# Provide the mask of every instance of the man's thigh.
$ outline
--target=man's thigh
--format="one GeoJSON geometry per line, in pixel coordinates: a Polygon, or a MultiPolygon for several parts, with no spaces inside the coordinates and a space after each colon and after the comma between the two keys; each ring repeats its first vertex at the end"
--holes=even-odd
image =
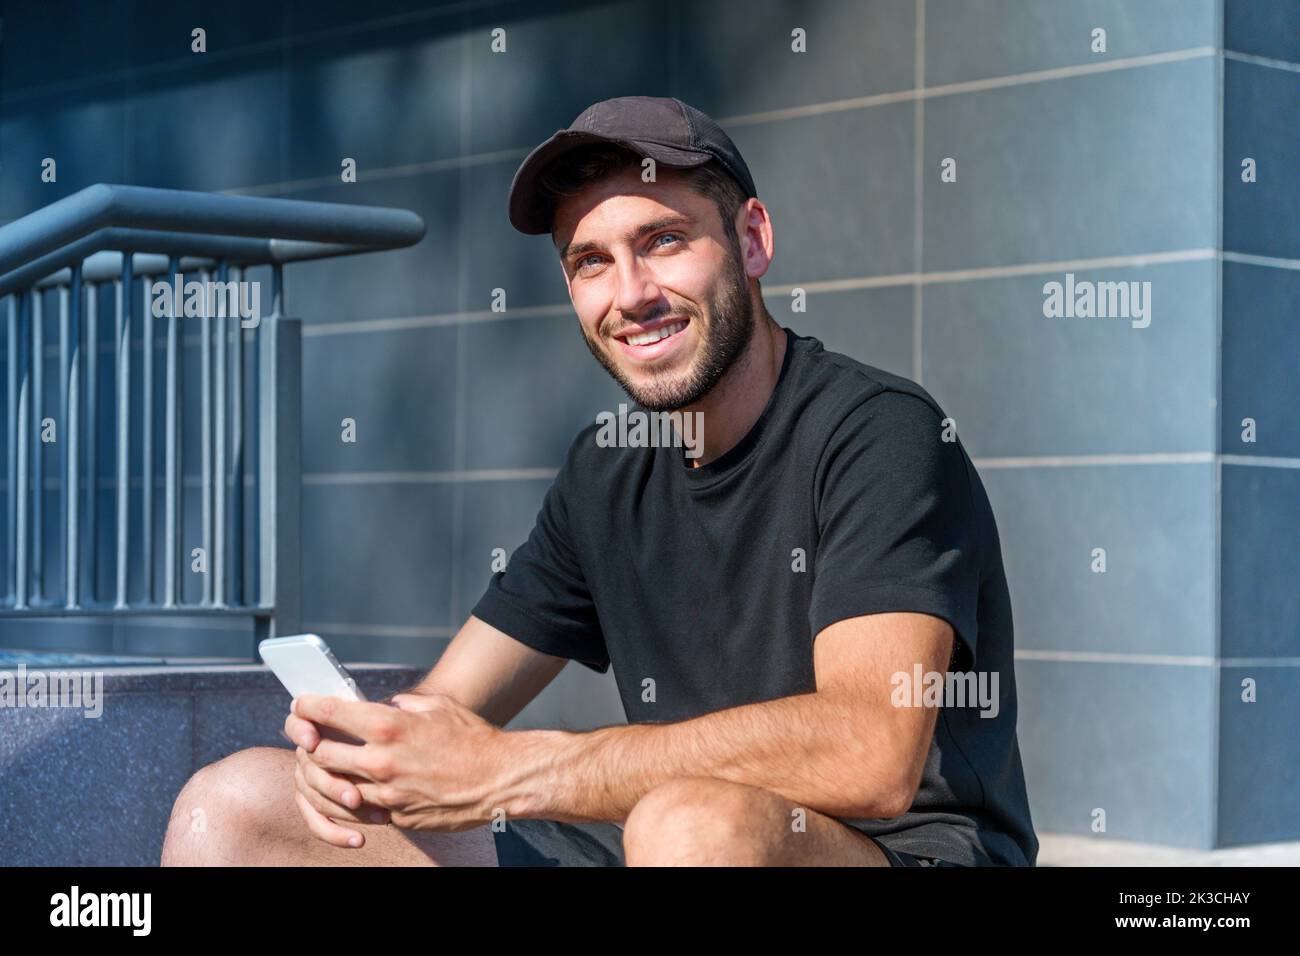
{"type": "Polygon", "coordinates": [[[366,837],[363,848],[336,847],[319,839],[309,830],[295,802],[294,752],[282,747],[256,747],[232,754],[198,772],[177,797],[167,832],[162,860],[165,865],[384,866],[440,865],[447,866],[495,866],[493,841],[488,825],[455,833],[409,830],[390,825],[349,824],[366,837]]]}

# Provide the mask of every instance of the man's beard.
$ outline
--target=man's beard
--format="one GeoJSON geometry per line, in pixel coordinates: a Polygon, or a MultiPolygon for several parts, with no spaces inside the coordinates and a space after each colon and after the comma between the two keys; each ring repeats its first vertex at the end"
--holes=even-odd
{"type": "Polygon", "coordinates": [[[754,310],[737,248],[736,254],[728,257],[724,273],[707,302],[710,321],[706,332],[696,312],[670,309],[642,320],[649,321],[671,314],[687,314],[702,340],[701,348],[686,374],[651,372],[651,382],[640,386],[631,383],[608,352],[590,338],[584,328],[582,333],[589,350],[634,402],[649,411],[673,411],[696,403],[710,391],[745,350],[752,336],[754,325],[754,310]]]}

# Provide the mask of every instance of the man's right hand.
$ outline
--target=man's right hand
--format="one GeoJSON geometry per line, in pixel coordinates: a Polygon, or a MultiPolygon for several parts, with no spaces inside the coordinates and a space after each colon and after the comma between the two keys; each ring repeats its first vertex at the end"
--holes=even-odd
{"type": "Polygon", "coordinates": [[[310,831],[325,842],[340,847],[359,847],[365,844],[362,831],[339,824],[358,824],[383,825],[389,822],[389,811],[385,808],[363,803],[359,792],[350,777],[329,772],[319,767],[308,758],[322,738],[321,729],[314,723],[299,717],[291,712],[286,719],[283,730],[284,736],[297,747],[295,771],[295,801],[310,831]]]}

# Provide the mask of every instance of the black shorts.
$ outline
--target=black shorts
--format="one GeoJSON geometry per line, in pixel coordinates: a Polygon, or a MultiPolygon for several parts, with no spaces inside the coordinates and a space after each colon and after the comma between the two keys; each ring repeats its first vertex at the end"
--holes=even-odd
{"type": "MultiPolygon", "coordinates": [[[[568,823],[539,819],[524,819],[507,823],[503,831],[493,831],[499,866],[526,866],[545,867],[568,866],[625,866],[622,842],[622,825],[615,823],[568,823]]],[[[962,865],[932,857],[924,857],[891,849],[876,841],[892,866],[958,866],[962,865]]]]}

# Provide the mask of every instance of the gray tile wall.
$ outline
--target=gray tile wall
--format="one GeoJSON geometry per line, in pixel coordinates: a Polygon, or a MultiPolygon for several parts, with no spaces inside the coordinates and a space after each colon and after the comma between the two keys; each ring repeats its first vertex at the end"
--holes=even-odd
{"type": "MultiPolygon", "coordinates": [[[[983,475],[999,519],[1018,627],[1021,740],[1036,824],[1043,830],[1085,833],[1104,808],[1108,835],[1196,846],[1298,836],[1296,757],[1300,432],[1296,427],[1297,188],[1300,15],[1293,0],[884,0],[509,3],[343,2],[204,6],[141,0],[119,15],[97,15],[60,3],[6,13],[0,122],[0,219],[11,219],[98,180],[410,207],[430,224],[424,241],[405,251],[301,265],[287,271],[289,311],[304,317],[304,618],[348,659],[432,664],[481,592],[494,548],[519,544],[573,433],[621,396],[582,347],[550,245],[515,233],[504,217],[509,177],[528,150],[595,100],[628,93],[679,96],[719,118],[745,154],[777,227],[777,256],[763,288],[775,316],[840,351],[923,382],[953,416],[983,475]],[[1043,317],[1044,282],[1078,280],[1151,282],[1152,323],[1043,317]],[[188,53],[188,29],[206,26],[210,53],[188,53]],[[37,181],[41,157],[59,158],[59,183],[37,181]],[[342,157],[359,161],[359,183],[338,182],[342,157]],[[1239,702],[1241,676],[1258,681],[1258,703],[1239,702]],[[808,288],[807,313],[790,314],[791,288],[808,288]],[[341,418],[358,420],[358,443],[338,441],[341,418]],[[1241,157],[1257,159],[1258,182],[1240,182],[1241,157]],[[490,52],[492,28],[507,29],[507,54],[490,52]],[[1258,442],[1242,444],[1239,421],[1257,420],[1258,442]],[[807,31],[808,53],[789,52],[794,28],[807,31]],[[940,181],[940,162],[957,159],[957,182],[940,181]],[[490,312],[495,288],[507,290],[508,312],[490,312]],[[1090,49],[1094,27],[1107,30],[1107,52],[1090,49]],[[1090,570],[1096,547],[1107,549],[1106,573],[1090,570]],[[55,36],[46,18],[61,9],[68,25],[55,36]]],[[[623,720],[611,678],[570,666],[518,722],[582,727],[623,720]]]]}
{"type": "Polygon", "coordinates": [[[1286,0],[1225,0],[1222,106],[1222,228],[1220,418],[1218,501],[1220,579],[1217,774],[1217,843],[1227,846],[1300,836],[1300,736],[1293,732],[1300,714],[1300,432],[1296,417],[1300,388],[1300,187],[1300,124],[1292,121],[1300,98],[1300,5],[1286,0]],[[1255,160],[1255,182],[1243,182],[1242,161],[1255,160]],[[1254,441],[1244,441],[1246,418],[1254,421],[1254,441]]]}

